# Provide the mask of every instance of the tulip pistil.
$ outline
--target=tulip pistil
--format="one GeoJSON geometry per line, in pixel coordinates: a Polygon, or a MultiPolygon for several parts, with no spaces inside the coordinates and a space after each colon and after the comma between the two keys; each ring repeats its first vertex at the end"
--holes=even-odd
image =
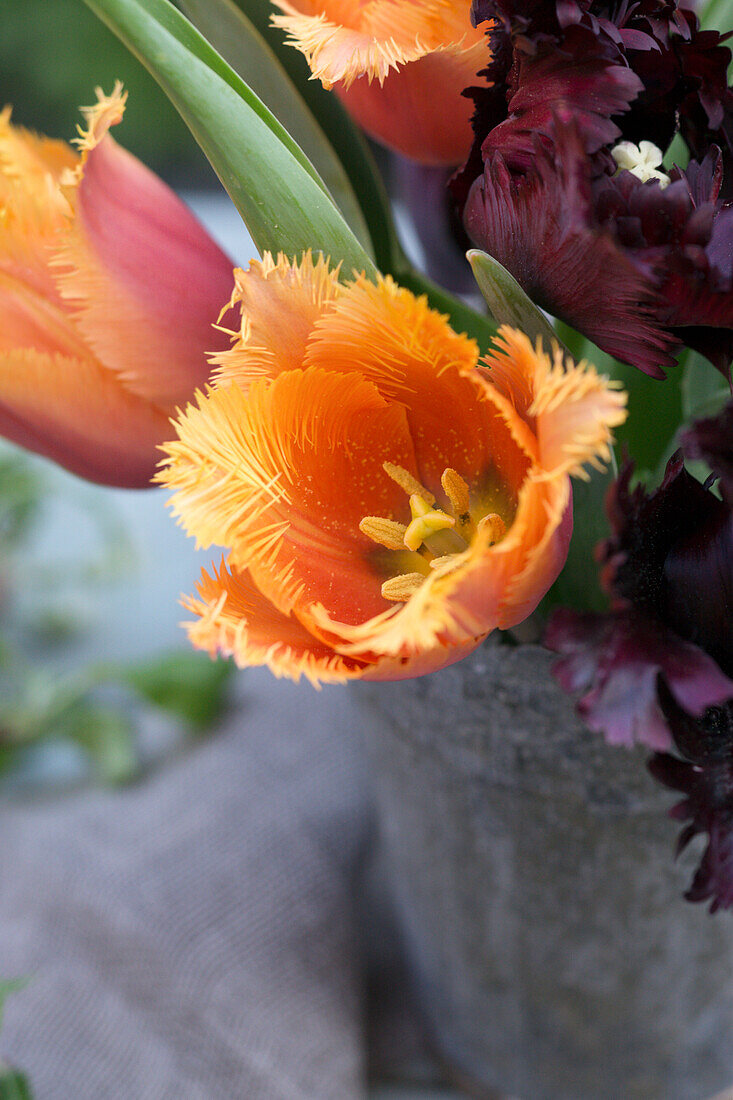
{"type": "Polygon", "coordinates": [[[455,518],[438,509],[432,509],[423,496],[417,493],[410,496],[410,506],[413,519],[405,531],[403,541],[408,550],[416,551],[433,535],[440,531],[455,527],[455,518]]]}

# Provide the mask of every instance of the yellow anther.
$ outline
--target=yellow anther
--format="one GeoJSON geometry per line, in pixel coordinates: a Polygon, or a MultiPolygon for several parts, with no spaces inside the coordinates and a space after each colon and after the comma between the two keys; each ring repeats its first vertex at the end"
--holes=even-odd
{"type": "Polygon", "coordinates": [[[480,520],[477,526],[479,533],[488,531],[492,545],[498,542],[506,534],[506,526],[501,517],[496,513],[489,513],[480,520]]]}
{"type": "Polygon", "coordinates": [[[385,461],[383,468],[390,478],[409,496],[416,494],[421,496],[431,504],[435,503],[435,496],[418,481],[406,470],[402,467],[385,461]]]}
{"type": "Polygon", "coordinates": [[[410,505],[413,519],[407,528],[404,535],[404,546],[413,551],[417,550],[425,540],[440,531],[455,527],[455,519],[444,512],[430,509],[423,497],[418,494],[413,494],[410,498],[410,505]]]}
{"type": "Polygon", "coordinates": [[[420,588],[425,579],[424,575],[420,573],[407,573],[392,578],[382,583],[381,594],[385,599],[396,602],[405,602],[420,588]]]}
{"type": "Polygon", "coordinates": [[[405,525],[382,517],[367,516],[362,519],[359,524],[360,531],[373,541],[391,550],[404,550],[404,537],[407,529],[405,525]]]}
{"type": "Polygon", "coordinates": [[[469,487],[465,480],[453,468],[445,468],[441,478],[441,484],[457,517],[464,522],[469,519],[469,487]]]}
{"type": "Polygon", "coordinates": [[[429,564],[431,569],[441,569],[441,571],[445,573],[449,572],[451,567],[456,567],[460,564],[458,559],[460,555],[456,554],[447,554],[433,559],[429,564]]]}

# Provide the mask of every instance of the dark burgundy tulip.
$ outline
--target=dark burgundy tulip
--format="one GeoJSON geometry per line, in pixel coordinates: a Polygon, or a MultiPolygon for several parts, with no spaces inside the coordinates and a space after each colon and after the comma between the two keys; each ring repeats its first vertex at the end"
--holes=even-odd
{"type": "Polygon", "coordinates": [[[682,438],[685,455],[706,461],[713,474],[704,486],[687,472],[680,452],[669,462],[662,486],[650,493],[640,486],[631,489],[632,467],[627,466],[613,488],[607,503],[613,534],[599,549],[603,583],[611,598],[611,611],[605,615],[583,615],[565,610],[556,613],[548,629],[546,644],[562,655],[554,672],[565,690],[582,693],[577,707],[592,729],[604,732],[611,744],[639,742],[657,750],[649,765],[654,777],[685,796],[671,814],[688,823],[680,837],[680,850],[699,832],[708,834],[708,845],[687,896],[694,901],[711,900],[711,909],[733,906],[733,400],[719,416],[697,422],[682,438]]]}
{"type": "Polygon", "coordinates": [[[671,789],[682,793],[685,797],[672,808],[670,815],[675,819],[687,823],[680,834],[677,847],[679,854],[697,834],[708,834],[707,845],[686,895],[687,900],[698,902],[710,900],[712,913],[721,908],[733,908],[733,706],[713,708],[701,721],[693,721],[669,700],[665,706],[668,720],[674,730],[675,741],[689,759],[682,759],[669,753],[655,753],[649,762],[649,770],[656,779],[671,789]]]}
{"type": "Polygon", "coordinates": [[[573,325],[613,355],[661,379],[683,344],[697,349],[727,375],[733,355],[733,149],[733,93],[726,82],[730,52],[717,32],[700,31],[696,15],[667,0],[641,0],[634,4],[604,0],[474,0],[474,20],[494,19],[492,61],[483,74],[491,86],[469,90],[476,103],[474,150],[452,186],[469,238],[507,267],[539,305],[573,325]],[[678,131],[695,157],[685,171],[661,169],[661,157],[678,131]],[[651,168],[642,152],[650,142],[659,156],[651,168]]]}

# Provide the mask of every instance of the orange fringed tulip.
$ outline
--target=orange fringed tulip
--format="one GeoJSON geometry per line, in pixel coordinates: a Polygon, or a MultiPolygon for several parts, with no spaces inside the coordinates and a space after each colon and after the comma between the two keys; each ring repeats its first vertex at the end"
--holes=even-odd
{"type": "Polygon", "coordinates": [[[572,524],[570,475],[609,457],[610,429],[624,420],[625,396],[590,366],[565,364],[557,348],[550,357],[520,333],[505,327],[485,364],[479,363],[476,343],[451,329],[446,319],[387,277],[374,284],[362,276],[345,286],[323,260],[294,263],[268,256],[236,275],[232,303],[241,305],[242,324],[231,349],[217,357],[213,386],[182,414],[158,479],[176,491],[171,504],[200,544],[229,547],[228,559],[211,575],[204,573],[197,596],[186,603],[199,619],[188,628],[195,646],[230,655],[241,665],[268,665],[276,675],[338,683],[351,678],[391,679],[419,675],[455,661],[475,648],[493,628],[516,625],[534,609],[565,561],[572,524]]]}
{"type": "Polygon", "coordinates": [[[157,445],[170,434],[169,417],[208,377],[206,352],[225,345],[213,328],[222,302],[231,294],[232,264],[168,187],[107,134],[109,127],[121,121],[126,97],[118,84],[109,98],[97,91],[98,103],[85,111],[87,126],[79,131],[78,153],[64,143],[39,137],[11,126],[9,109],[0,114],[0,435],[50,457],[81,476],[104,483],[134,487],[148,484],[158,460],[157,445]]]}
{"type": "Polygon", "coordinates": [[[467,87],[477,83],[477,72],[488,65],[490,58],[486,37],[486,23],[478,30],[471,25],[469,0],[328,0],[273,0],[283,14],[272,17],[272,22],[289,33],[289,43],[304,52],[313,74],[327,87],[333,86],[351,114],[371,137],[423,164],[453,166],[465,160],[472,143],[470,120],[474,105],[460,93],[467,87]]]}

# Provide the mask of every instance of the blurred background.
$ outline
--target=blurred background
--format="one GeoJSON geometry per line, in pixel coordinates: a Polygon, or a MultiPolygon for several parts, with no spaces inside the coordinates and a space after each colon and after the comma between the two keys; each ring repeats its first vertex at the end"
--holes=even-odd
{"type": "MultiPolygon", "coordinates": [[[[127,781],[193,734],[200,735],[223,714],[234,669],[190,651],[181,627],[180,593],[191,591],[200,566],[211,555],[199,555],[166,513],[164,491],[116,491],[87,484],[49,463],[0,441],[0,796],[9,797],[47,783],[66,785],[92,778],[115,783],[127,781]]],[[[109,92],[118,78],[130,92],[125,118],[115,136],[181,193],[233,261],[244,265],[255,252],[245,228],[176,111],[143,68],[83,3],[66,0],[4,0],[0,41],[0,107],[11,104],[13,122],[50,136],[71,140],[80,121],[79,106],[93,102],[97,84],[109,92]]]]}
{"type": "Polygon", "coordinates": [[[144,69],[80,0],[3,0],[0,45],[0,104],[13,104],[13,121],[51,136],[71,139],[79,121],[78,106],[94,102],[94,87],[101,84],[108,93],[117,77],[130,92],[124,125],[123,144],[172,184],[184,180],[187,187],[212,186],[211,169],[173,107],[144,69]]]}
{"type": "MultiPolygon", "coordinates": [[[[262,1000],[277,999],[276,975],[267,956],[246,947],[272,927],[271,957],[288,961],[288,933],[296,937],[299,901],[314,905],[303,922],[307,938],[293,942],[294,973],[280,1002],[287,1012],[300,967],[307,971],[314,938],[338,989],[362,988],[350,914],[352,887],[344,867],[361,846],[367,813],[347,731],[350,721],[346,694],[276,681],[266,670],[235,671],[233,664],[191,651],[180,623],[186,616],[178,602],[215,554],[199,552],[168,515],[165,490],[124,491],[97,487],[0,440],[0,817],[4,834],[0,864],[0,1099],[116,1097],[119,1074],[144,1082],[134,1096],[184,1095],[172,1081],[162,1026],[184,1014],[176,1053],[227,1074],[232,1059],[216,1045],[227,1026],[247,1057],[253,1028],[278,1064],[292,1036],[313,1057],[309,1027],[277,1027],[261,1012],[262,1000]],[[122,1037],[129,1007],[137,1031],[126,1049],[122,1037]],[[79,1063],[100,1073],[79,1091],[79,1063]],[[307,820],[299,839],[288,832],[298,812],[307,820]],[[150,1059],[158,1036],[161,1084],[150,1059]],[[210,1000],[221,1012],[221,1024],[212,1025],[210,1000]],[[146,984],[142,1000],[134,983],[139,973],[146,984]],[[141,961],[154,941],[149,972],[141,961]],[[251,1007],[241,993],[249,988],[257,995],[251,1007]],[[321,824],[320,813],[335,817],[336,826],[321,824]],[[127,933],[140,920],[139,943],[127,933]],[[262,988],[250,969],[262,965],[262,988]],[[331,905],[318,928],[319,907],[331,905]],[[161,906],[152,920],[146,904],[161,906]],[[239,946],[224,950],[228,934],[239,946]],[[219,946],[209,959],[209,938],[219,946]],[[335,957],[342,938],[344,959],[335,957]]],[[[3,0],[0,45],[0,107],[10,104],[14,123],[68,141],[76,135],[80,105],[93,103],[97,84],[109,92],[118,78],[130,93],[124,120],[113,136],[176,189],[235,264],[245,265],[256,252],[245,227],[183,123],[148,74],[79,0],[3,0]]],[[[339,1000],[324,1042],[353,1077],[361,1072],[361,1007],[352,999],[348,1013],[339,1000]]],[[[187,1079],[185,1096],[235,1095],[209,1080],[202,1093],[187,1079]]],[[[309,1004],[308,1021],[319,1027],[319,1007],[309,1004]]]]}

